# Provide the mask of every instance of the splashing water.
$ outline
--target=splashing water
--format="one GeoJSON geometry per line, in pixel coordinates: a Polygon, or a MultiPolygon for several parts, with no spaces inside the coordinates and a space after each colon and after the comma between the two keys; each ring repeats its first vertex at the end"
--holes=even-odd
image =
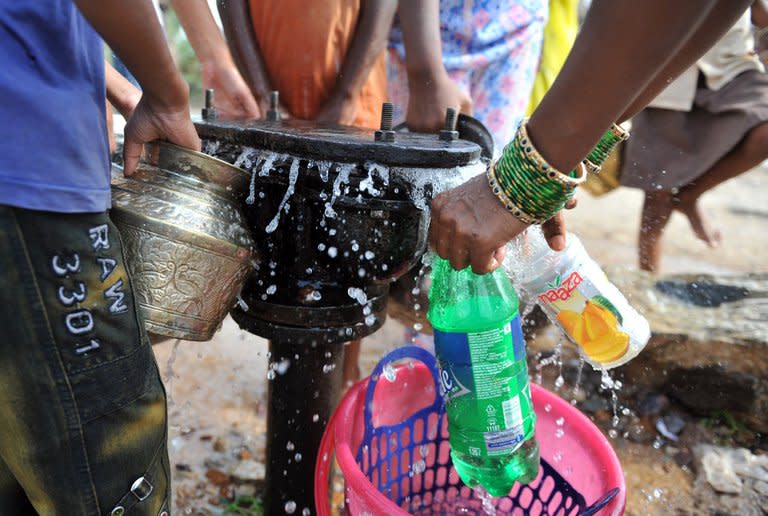
{"type": "Polygon", "coordinates": [[[204,140],[202,147],[202,153],[210,155],[215,156],[220,148],[221,142],[217,140],[204,140]]]}
{"type": "Polygon", "coordinates": [[[368,302],[366,293],[362,289],[354,287],[349,287],[347,291],[348,295],[353,299],[359,303],[359,304],[364,305],[368,302]]]}
{"type": "Polygon", "coordinates": [[[487,491],[481,487],[477,487],[473,489],[478,498],[482,503],[482,508],[485,514],[489,516],[496,516],[496,511],[492,497],[487,491]]]}
{"type": "Polygon", "coordinates": [[[330,161],[323,160],[321,161],[315,161],[314,164],[318,171],[323,182],[327,182],[329,177],[329,172],[331,167],[333,163],[330,161]]]}
{"type": "Polygon", "coordinates": [[[375,187],[375,177],[377,174],[385,186],[388,186],[389,182],[389,167],[373,162],[364,162],[364,168],[367,173],[367,177],[361,181],[359,187],[360,191],[368,191],[373,197],[379,197],[385,193],[375,187]]]}
{"type": "Polygon", "coordinates": [[[611,400],[613,416],[612,419],[612,427],[618,427],[620,420],[618,414],[618,397],[617,393],[623,386],[621,381],[613,379],[609,373],[608,370],[603,368],[601,371],[601,388],[604,390],[609,390],[611,393],[611,400]]]}
{"type": "Polygon", "coordinates": [[[258,152],[256,149],[249,147],[244,147],[242,151],[235,161],[233,166],[250,170],[253,165],[253,158],[258,157],[258,152]]]}
{"type": "Polygon", "coordinates": [[[481,160],[474,164],[462,167],[455,167],[449,170],[443,169],[413,168],[390,168],[390,175],[393,180],[400,178],[410,185],[409,196],[411,200],[417,208],[424,210],[428,209],[428,204],[431,197],[428,186],[432,189],[432,194],[435,195],[460,185],[477,175],[485,172],[486,164],[481,160]]]}
{"type": "Polygon", "coordinates": [[[166,364],[165,371],[165,381],[167,385],[167,404],[169,408],[175,405],[175,401],[173,398],[173,391],[172,386],[173,380],[176,376],[173,367],[177,358],[178,348],[181,341],[180,339],[176,339],[173,345],[166,364]]]}
{"type": "Polygon", "coordinates": [[[294,158],[291,164],[289,175],[289,184],[284,196],[280,203],[276,214],[272,220],[265,229],[266,233],[270,233],[274,232],[278,225],[280,216],[284,209],[288,211],[287,203],[294,192],[296,183],[298,177],[300,160],[298,158],[294,158]]]}
{"type": "Polygon", "coordinates": [[[338,196],[342,194],[341,187],[348,182],[350,174],[356,169],[356,164],[352,163],[340,163],[337,165],[338,173],[334,181],[332,189],[332,196],[329,202],[325,203],[325,216],[329,218],[334,218],[337,213],[333,210],[333,206],[338,196]]]}
{"type": "Polygon", "coordinates": [[[586,362],[583,356],[579,355],[579,360],[577,372],[577,376],[575,382],[573,386],[572,397],[573,395],[575,401],[580,389],[580,385],[582,380],[584,366],[586,362]]]}
{"type": "Polygon", "coordinates": [[[244,311],[248,311],[249,310],[249,306],[248,305],[243,299],[239,293],[236,297],[236,301],[239,308],[244,311]]]}

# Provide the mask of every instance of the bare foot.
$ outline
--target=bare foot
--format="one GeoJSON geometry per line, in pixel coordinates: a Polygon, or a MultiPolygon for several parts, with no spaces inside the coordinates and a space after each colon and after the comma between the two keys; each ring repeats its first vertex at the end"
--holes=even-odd
{"type": "Polygon", "coordinates": [[[707,244],[710,248],[714,248],[718,247],[722,240],[722,235],[718,228],[711,226],[702,214],[698,201],[700,196],[687,192],[684,188],[677,197],[673,198],[674,208],[684,214],[688,219],[693,231],[698,238],[707,244]]]}
{"type": "Polygon", "coordinates": [[[661,250],[661,236],[674,208],[672,194],[668,192],[646,192],[642,213],[639,240],[639,253],[640,269],[652,272],[657,272],[660,264],[661,250]]]}

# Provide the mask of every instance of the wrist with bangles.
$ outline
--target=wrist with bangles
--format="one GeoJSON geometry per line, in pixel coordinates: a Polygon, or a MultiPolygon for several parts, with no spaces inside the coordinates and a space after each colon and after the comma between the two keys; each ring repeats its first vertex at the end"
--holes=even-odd
{"type": "Polygon", "coordinates": [[[525,224],[540,224],[549,219],[559,211],[573,198],[576,187],[585,181],[589,169],[597,170],[617,143],[628,138],[628,133],[615,125],[605,133],[596,147],[574,170],[568,173],[563,173],[548,163],[535,147],[527,132],[527,124],[524,120],[513,139],[504,149],[500,158],[488,167],[486,174],[489,186],[506,210],[525,224]]]}

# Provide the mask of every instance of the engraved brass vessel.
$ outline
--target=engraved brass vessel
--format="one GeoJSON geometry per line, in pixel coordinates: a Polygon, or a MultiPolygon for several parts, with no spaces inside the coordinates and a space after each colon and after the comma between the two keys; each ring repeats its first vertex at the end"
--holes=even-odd
{"type": "Polygon", "coordinates": [[[253,241],[239,208],[241,200],[247,192],[250,175],[246,171],[218,159],[167,143],[156,143],[149,146],[136,172],[130,177],[124,177],[121,169],[113,165],[112,180],[112,218],[120,231],[137,298],[148,332],[181,339],[201,341],[209,340],[223,321],[251,270],[255,259],[253,241]]]}

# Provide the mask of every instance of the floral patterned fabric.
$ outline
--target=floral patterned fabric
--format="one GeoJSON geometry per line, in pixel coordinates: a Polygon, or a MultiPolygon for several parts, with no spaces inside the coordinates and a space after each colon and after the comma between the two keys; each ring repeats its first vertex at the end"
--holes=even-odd
{"type": "MultiPolygon", "coordinates": [[[[440,17],[444,64],[450,76],[473,100],[474,115],[493,133],[497,155],[509,141],[525,113],[540,57],[543,31],[547,16],[547,0],[440,0],[440,17]]],[[[396,108],[396,118],[402,121],[408,100],[408,89],[405,68],[405,53],[401,32],[396,24],[390,39],[389,80],[389,95],[396,108]]]]}

